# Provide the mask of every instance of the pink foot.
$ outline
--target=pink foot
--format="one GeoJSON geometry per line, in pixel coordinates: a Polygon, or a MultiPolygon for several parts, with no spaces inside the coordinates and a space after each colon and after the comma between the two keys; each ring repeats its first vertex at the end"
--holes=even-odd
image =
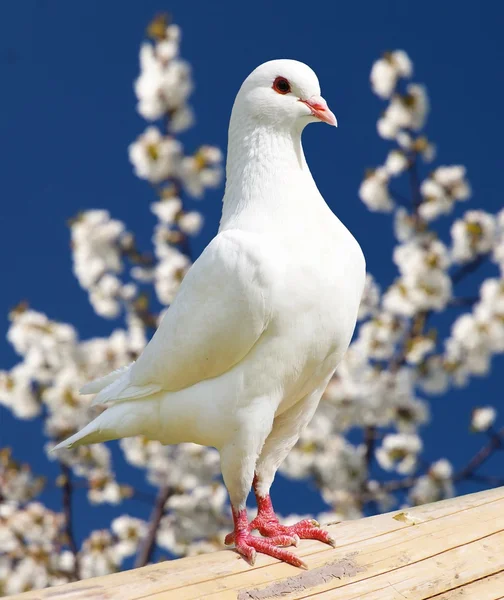
{"type": "Polygon", "coordinates": [[[257,529],[264,537],[273,538],[280,536],[295,536],[301,539],[314,539],[335,546],[335,540],[328,532],[320,528],[319,523],[313,519],[306,519],[290,526],[281,525],[274,511],[271,500],[269,495],[262,497],[257,494],[258,513],[256,517],[250,524],[250,530],[257,529]]]}
{"type": "Polygon", "coordinates": [[[300,537],[290,535],[282,534],[271,536],[267,539],[262,537],[254,536],[250,533],[251,529],[247,519],[246,508],[240,511],[236,511],[232,509],[235,527],[234,531],[226,536],[224,544],[228,545],[234,542],[237,552],[243,556],[252,566],[255,562],[256,554],[258,552],[265,554],[294,566],[306,568],[305,563],[298,557],[291,552],[278,546],[285,546],[296,545],[300,537]]]}

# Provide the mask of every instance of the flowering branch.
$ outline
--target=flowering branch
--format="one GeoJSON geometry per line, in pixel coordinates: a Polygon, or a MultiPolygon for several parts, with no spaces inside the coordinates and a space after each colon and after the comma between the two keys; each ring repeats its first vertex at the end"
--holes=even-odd
{"type": "MultiPolygon", "coordinates": [[[[500,477],[480,475],[475,472],[496,452],[504,448],[504,428],[501,428],[499,431],[492,435],[489,441],[470,459],[468,463],[452,476],[452,480],[459,483],[471,479],[481,481],[493,486],[497,486],[504,485],[504,479],[500,477]]],[[[413,488],[418,482],[420,478],[425,476],[422,475],[418,476],[411,476],[400,479],[387,481],[380,484],[380,491],[384,493],[389,493],[413,488]]],[[[374,500],[375,493],[365,493],[360,501],[364,504],[374,500]]]]}

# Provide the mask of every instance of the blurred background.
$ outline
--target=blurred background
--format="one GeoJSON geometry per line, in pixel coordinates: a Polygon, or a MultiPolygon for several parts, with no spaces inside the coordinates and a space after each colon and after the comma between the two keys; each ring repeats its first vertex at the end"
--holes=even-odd
{"type": "MultiPolygon", "coordinates": [[[[68,220],[82,211],[104,208],[134,232],[138,247],[148,250],[157,220],[149,207],[157,195],[149,183],[135,176],[127,148],[148,126],[135,108],[137,103],[133,85],[139,73],[139,51],[147,26],[158,12],[168,11],[182,30],[181,55],[191,66],[195,88],[190,100],[195,116],[194,126],[178,135],[188,154],[204,143],[226,150],[228,121],[233,101],[243,79],[260,63],[275,58],[295,58],[308,64],[318,73],[323,95],[338,118],[338,130],[323,126],[309,127],[304,135],[305,154],[316,182],[328,204],[361,243],[370,272],[384,290],[395,278],[393,220],[390,215],[369,211],[358,196],[365,169],[382,164],[393,143],[378,136],[375,123],[387,105],[371,91],[369,76],[372,65],[387,50],[405,49],[414,64],[414,81],[427,86],[431,107],[425,131],[437,148],[436,165],[464,164],[472,190],[472,199],[436,225],[442,239],[449,245],[449,230],[454,218],[473,208],[496,214],[502,207],[502,189],[504,122],[502,117],[504,44],[501,30],[504,8],[500,3],[463,1],[306,3],[294,1],[239,3],[228,0],[217,2],[99,2],[71,3],[60,0],[21,0],[0,5],[0,66],[4,92],[0,98],[0,127],[2,138],[2,199],[0,205],[0,252],[2,267],[0,314],[4,335],[9,328],[8,313],[22,300],[51,319],[73,324],[82,339],[109,335],[123,320],[98,317],[73,273],[68,220]]],[[[473,408],[483,404],[501,408],[503,357],[496,356],[489,376],[472,378],[468,385],[429,400],[431,419],[421,429],[423,448],[420,466],[447,457],[456,472],[485,444],[488,433],[469,433],[473,408]]],[[[145,499],[129,498],[121,508],[107,503],[89,508],[85,490],[77,490],[72,500],[76,515],[74,531],[78,546],[92,529],[108,528],[112,519],[123,512],[148,520],[156,490],[145,479],[145,472],[128,466],[114,442],[114,469],[118,480],[145,494],[145,499]]],[[[39,418],[18,420],[7,406],[0,406],[0,448],[13,448],[12,457],[53,481],[61,474],[57,463],[48,461],[43,448],[47,440],[39,418]]],[[[312,479],[300,481],[279,475],[272,490],[279,513],[316,514],[333,509],[324,501],[312,479]]],[[[217,232],[224,181],[197,200],[187,194],[183,205],[204,215],[202,231],[190,241],[194,259],[217,232]]],[[[485,263],[461,282],[461,296],[477,294],[480,281],[497,274],[495,265],[485,263]]],[[[3,334],[0,344],[0,368],[9,371],[20,359],[3,334]]],[[[494,477],[503,476],[503,453],[494,452],[478,473],[494,477]]],[[[61,489],[49,484],[39,497],[51,510],[61,510],[61,489]]],[[[488,480],[468,480],[457,485],[456,493],[466,493],[489,486],[488,480]]],[[[455,314],[439,316],[436,324],[441,338],[449,333],[455,314]]],[[[373,476],[379,481],[390,477],[373,462],[373,476]]],[[[363,432],[350,428],[346,437],[356,444],[363,432]]],[[[420,164],[420,178],[427,177],[433,165],[420,164]]],[[[366,506],[365,514],[378,509],[366,506]]]]}

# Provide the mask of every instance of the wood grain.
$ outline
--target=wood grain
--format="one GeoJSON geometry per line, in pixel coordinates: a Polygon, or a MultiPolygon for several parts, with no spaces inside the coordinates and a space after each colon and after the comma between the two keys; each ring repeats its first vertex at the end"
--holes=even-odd
{"type": "Polygon", "coordinates": [[[10,597],[10,600],[272,600],[331,599],[348,600],[502,600],[504,596],[504,487],[440,502],[354,521],[349,521],[328,527],[337,541],[337,548],[331,548],[315,541],[302,541],[297,551],[309,566],[307,572],[259,555],[255,566],[251,567],[231,550],[162,563],[111,575],[10,597]]]}

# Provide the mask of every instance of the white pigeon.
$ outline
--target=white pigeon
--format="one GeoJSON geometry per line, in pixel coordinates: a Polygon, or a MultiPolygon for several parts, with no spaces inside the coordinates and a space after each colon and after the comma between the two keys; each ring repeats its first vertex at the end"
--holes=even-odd
{"type": "Polygon", "coordinates": [[[334,544],[334,540],[311,519],[292,526],[281,526],[272,508],[269,492],[276,472],[314,413],[326,386],[347,349],[354,330],[365,279],[365,261],[357,241],[326,205],[313,179],[302,152],[301,135],[306,124],[321,121],[336,126],[336,119],[320,94],[319,80],[309,66],[293,60],[274,60],[257,67],[245,80],[236,98],[230,120],[225,192],[219,232],[185,276],[177,295],[147,347],[135,363],[84,386],[82,394],[98,393],[93,402],[107,408],[94,421],[54,448],[64,448],[139,435],[168,444],[190,442],[215,447],[220,453],[222,475],[230,497],[235,530],[225,539],[253,564],[258,551],[300,567],[305,564],[293,553],[279,546],[296,545],[299,538],[311,538],[334,544]],[[246,500],[252,483],[258,504],[258,516],[249,524],[246,511],[246,500]],[[256,528],[264,538],[250,534],[256,528]]]}

